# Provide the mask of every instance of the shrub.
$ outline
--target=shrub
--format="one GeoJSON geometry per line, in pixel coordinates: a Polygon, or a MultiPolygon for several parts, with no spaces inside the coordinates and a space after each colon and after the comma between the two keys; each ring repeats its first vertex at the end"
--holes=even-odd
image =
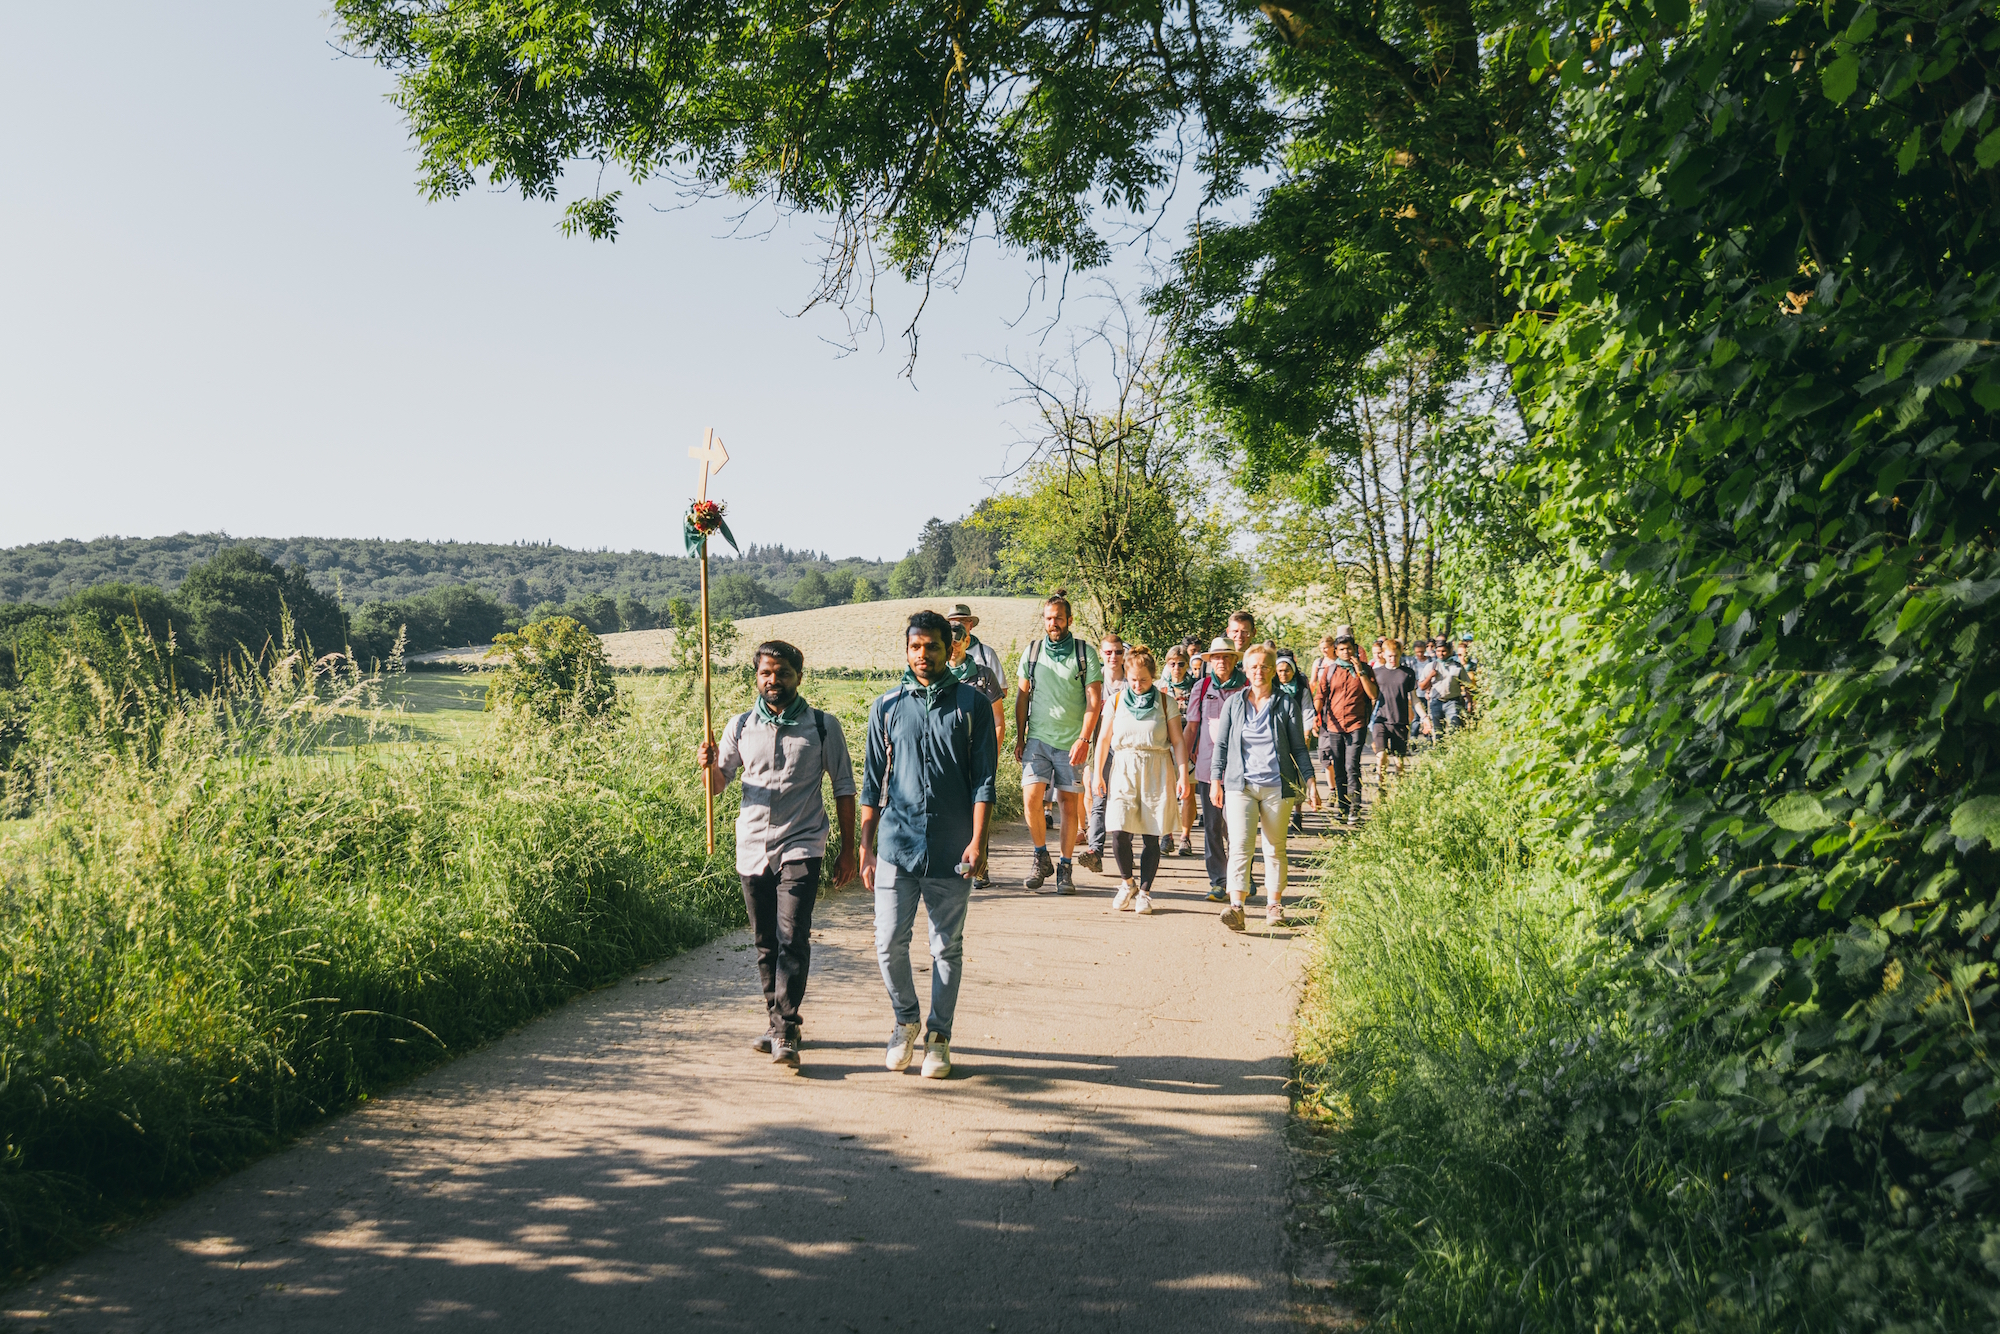
{"type": "Polygon", "coordinates": [[[600,717],[618,708],[618,689],[598,637],[569,617],[554,617],[527,625],[518,633],[498,636],[486,657],[502,659],[488,686],[485,708],[519,710],[542,722],[553,723],[600,717]]]}
{"type": "Polygon", "coordinates": [[[414,598],[365,604],[354,613],[350,641],[357,658],[364,662],[388,662],[399,634],[405,635],[404,651],[414,653],[490,643],[506,630],[513,618],[509,608],[473,585],[434,590],[414,598]]]}
{"type": "MultiPolygon", "coordinates": [[[[683,599],[675,599],[669,606],[674,618],[675,636],[671,662],[674,670],[698,674],[701,664],[701,630],[698,606],[683,599]]],[[[715,613],[712,607],[709,630],[710,659],[713,664],[729,661],[740,637],[740,631],[732,618],[715,613]]]]}
{"type": "Polygon", "coordinates": [[[856,604],[872,602],[880,597],[878,588],[874,581],[864,576],[856,578],[852,587],[851,601],[856,604]]]}

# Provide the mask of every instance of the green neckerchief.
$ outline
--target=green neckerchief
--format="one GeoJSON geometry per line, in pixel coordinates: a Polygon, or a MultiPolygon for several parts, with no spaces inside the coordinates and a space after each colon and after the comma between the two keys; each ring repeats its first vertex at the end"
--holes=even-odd
{"type": "Polygon", "coordinates": [[[1229,677],[1218,681],[1211,673],[1208,678],[1213,684],[1212,689],[1225,692],[1247,688],[1247,677],[1239,663],[1229,677]]]}
{"type": "Polygon", "coordinates": [[[794,699],[786,708],[782,714],[774,713],[760,693],[755,700],[754,714],[758,721],[777,727],[791,726],[799,721],[810,707],[803,695],[795,695],[794,699]]]}
{"type": "Polygon", "coordinates": [[[1178,697],[1184,697],[1193,687],[1197,678],[1190,676],[1186,676],[1179,679],[1168,679],[1167,684],[1168,688],[1178,697]]]}
{"type": "Polygon", "coordinates": [[[1155,714],[1160,698],[1160,692],[1157,686],[1150,688],[1142,695],[1136,694],[1128,684],[1123,690],[1121,703],[1125,711],[1133,718],[1142,721],[1151,719],[1155,714]]]}
{"type": "MultiPolygon", "coordinates": [[[[948,664],[948,669],[958,681],[965,682],[980,671],[980,665],[970,655],[968,649],[968,656],[958,663],[948,664]]],[[[906,679],[914,681],[914,674],[906,670],[906,679]]]]}
{"type": "Polygon", "coordinates": [[[923,697],[926,707],[935,707],[938,701],[947,689],[956,691],[962,680],[954,673],[949,672],[945,678],[929,686],[924,685],[911,669],[907,667],[901,684],[923,697]]]}
{"type": "Polygon", "coordinates": [[[1276,689],[1284,694],[1288,699],[1295,700],[1300,698],[1303,688],[1303,682],[1296,678],[1290,682],[1279,681],[1275,682],[1276,689]]]}
{"type": "Polygon", "coordinates": [[[1045,637],[1043,643],[1043,652],[1059,662],[1068,662],[1077,652],[1077,641],[1072,633],[1066,632],[1060,640],[1050,641],[1045,637]]]}

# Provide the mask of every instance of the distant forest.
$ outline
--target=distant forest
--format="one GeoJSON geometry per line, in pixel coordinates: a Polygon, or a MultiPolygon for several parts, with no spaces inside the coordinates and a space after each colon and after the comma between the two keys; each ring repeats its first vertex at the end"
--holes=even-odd
{"type": "MultiPolygon", "coordinates": [[[[0,550],[0,656],[9,656],[25,627],[40,625],[46,634],[81,617],[114,644],[119,620],[135,620],[158,638],[176,634],[183,650],[212,672],[237,651],[254,653],[278,636],[285,609],[315,646],[346,644],[362,662],[387,660],[398,642],[410,653],[490,641],[495,634],[547,616],[567,615],[597,633],[692,624],[699,579],[696,560],[647,552],[581,551],[548,544],[496,544],[309,538],[274,539],[181,533],[169,537],[68,540],[0,550]]],[[[998,533],[975,522],[927,521],[915,548],[900,562],[879,562],[765,545],[711,556],[711,606],[720,616],[740,618],[894,597],[1007,591],[1000,572],[998,533]]]]}
{"type": "MultiPolygon", "coordinates": [[[[471,586],[524,613],[543,603],[563,604],[592,596],[632,596],[656,605],[697,592],[698,574],[695,560],[643,551],[583,551],[550,544],[504,544],[303,537],[285,539],[183,533],[155,538],[102,537],[89,541],[63,540],[0,550],[0,602],[49,604],[106,583],[136,583],[176,591],[193,566],[231,547],[248,546],[278,566],[301,569],[312,584],[350,610],[371,602],[402,600],[445,588],[471,586]]],[[[749,546],[739,559],[718,541],[711,558],[711,577],[745,576],[763,587],[769,610],[784,610],[791,589],[810,571],[847,599],[857,578],[885,588],[896,563],[849,558],[836,561],[823,554],[774,546],[749,546]]]]}

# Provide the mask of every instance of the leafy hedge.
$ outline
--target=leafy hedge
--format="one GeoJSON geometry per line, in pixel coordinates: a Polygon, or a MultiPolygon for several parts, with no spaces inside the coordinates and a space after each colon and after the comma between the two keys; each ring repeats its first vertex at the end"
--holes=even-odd
{"type": "Polygon", "coordinates": [[[2000,625],[1994,412],[2000,409],[2000,243],[1987,224],[2000,195],[2000,100],[1991,95],[2000,30],[1993,3],[1795,6],[1766,0],[1720,0],[1691,18],[1685,0],[1622,8],[1575,7],[1547,33],[1546,76],[1563,80],[1572,164],[1535,210],[1494,209],[1490,236],[1529,309],[1500,336],[1540,451],[1519,478],[1541,494],[1543,531],[1569,548],[1568,580],[1540,632],[1571,647],[1588,626],[1596,653],[1544,660],[1535,700],[1570,740],[1567,774],[1547,774],[1549,790],[1588,781],[1571,829],[1608,858],[1625,964],[1653,1020],[1719,1040],[1718,1056],[1666,1100],[1669,1120],[1730,1143],[1810,1149],[1760,1158],[1771,1246],[1826,1239],[1877,1257],[1978,1257],[2000,1270],[1994,933],[2000,929],[2000,770],[2000,625]]]}

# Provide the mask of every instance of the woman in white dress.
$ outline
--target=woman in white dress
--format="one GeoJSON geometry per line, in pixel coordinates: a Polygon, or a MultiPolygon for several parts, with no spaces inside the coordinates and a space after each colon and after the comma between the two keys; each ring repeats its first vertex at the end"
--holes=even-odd
{"type": "Polygon", "coordinates": [[[1122,884],[1114,900],[1114,911],[1129,908],[1141,915],[1153,912],[1150,890],[1158,869],[1162,839],[1176,829],[1180,808],[1187,794],[1187,759],[1178,708],[1156,682],[1157,664],[1153,652],[1144,645],[1127,645],[1125,656],[1126,684],[1108,698],[1095,744],[1111,757],[1101,779],[1107,790],[1105,829],[1113,838],[1122,884]],[[1142,848],[1135,868],[1134,837],[1141,839],[1142,848]]]}

